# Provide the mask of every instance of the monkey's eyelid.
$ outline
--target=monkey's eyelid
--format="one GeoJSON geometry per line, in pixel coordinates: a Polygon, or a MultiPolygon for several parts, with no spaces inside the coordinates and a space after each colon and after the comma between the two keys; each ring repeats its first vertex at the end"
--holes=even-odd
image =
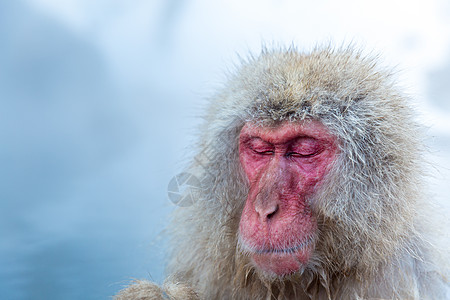
{"type": "Polygon", "coordinates": [[[288,157],[303,157],[308,156],[311,154],[305,155],[295,152],[289,152],[285,155],[288,157]]]}
{"type": "Polygon", "coordinates": [[[302,157],[300,158],[310,157],[314,156],[322,152],[321,148],[310,153],[304,154],[303,154],[296,152],[289,152],[285,155],[288,157],[302,157]]]}
{"type": "Polygon", "coordinates": [[[273,155],[274,153],[274,151],[272,150],[263,151],[259,151],[254,149],[252,149],[256,154],[263,155],[273,155]]]}

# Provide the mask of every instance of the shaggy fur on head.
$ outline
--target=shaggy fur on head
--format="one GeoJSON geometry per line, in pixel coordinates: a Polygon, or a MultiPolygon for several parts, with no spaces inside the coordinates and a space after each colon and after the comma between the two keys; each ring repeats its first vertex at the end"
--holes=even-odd
{"type": "Polygon", "coordinates": [[[211,100],[198,146],[198,154],[187,171],[201,180],[203,188],[193,206],[176,209],[172,224],[172,256],[168,270],[178,281],[187,284],[203,299],[444,299],[448,285],[443,276],[444,271],[437,252],[429,242],[432,230],[426,217],[430,200],[422,197],[422,164],[420,130],[405,96],[399,93],[393,83],[391,74],[377,67],[374,59],[366,58],[354,50],[324,48],[303,54],[294,49],[269,51],[265,49],[261,55],[248,59],[211,100]],[[249,188],[239,162],[238,141],[240,131],[246,122],[255,122],[266,126],[287,120],[293,122],[305,119],[312,119],[321,121],[339,141],[338,156],[325,180],[309,203],[318,221],[318,231],[312,258],[300,272],[289,276],[270,278],[253,267],[246,252],[239,244],[239,221],[249,188]]]}

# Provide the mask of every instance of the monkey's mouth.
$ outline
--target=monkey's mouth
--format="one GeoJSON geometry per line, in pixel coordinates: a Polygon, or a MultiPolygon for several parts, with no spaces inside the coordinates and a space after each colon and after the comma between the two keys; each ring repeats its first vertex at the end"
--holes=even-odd
{"type": "Polygon", "coordinates": [[[293,247],[287,248],[278,249],[276,248],[256,249],[253,252],[256,254],[292,254],[297,252],[300,250],[304,249],[310,245],[313,241],[315,239],[311,236],[310,236],[293,247]]]}
{"type": "Polygon", "coordinates": [[[250,256],[252,262],[256,268],[262,271],[266,274],[278,276],[283,276],[295,273],[303,269],[309,260],[310,257],[313,250],[314,240],[314,236],[309,236],[296,243],[295,246],[282,248],[272,247],[257,247],[250,245],[244,241],[240,240],[240,245],[244,252],[245,253],[250,256]]]}
{"type": "Polygon", "coordinates": [[[310,235],[295,244],[295,246],[282,248],[281,247],[269,246],[259,247],[248,242],[244,240],[239,235],[239,244],[241,248],[245,253],[252,254],[292,254],[306,248],[311,245],[314,241],[314,236],[310,235]]]}

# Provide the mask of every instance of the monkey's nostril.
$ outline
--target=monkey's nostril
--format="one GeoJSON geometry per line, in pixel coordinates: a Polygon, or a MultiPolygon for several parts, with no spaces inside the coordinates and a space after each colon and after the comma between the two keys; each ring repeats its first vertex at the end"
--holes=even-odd
{"type": "Polygon", "coordinates": [[[269,204],[261,206],[257,205],[255,206],[255,210],[261,222],[265,222],[274,217],[277,212],[279,209],[279,208],[278,204],[274,204],[272,205],[269,204]]]}
{"type": "Polygon", "coordinates": [[[267,217],[267,219],[270,219],[277,213],[278,209],[279,209],[278,204],[272,209],[272,210],[268,212],[267,217]]]}

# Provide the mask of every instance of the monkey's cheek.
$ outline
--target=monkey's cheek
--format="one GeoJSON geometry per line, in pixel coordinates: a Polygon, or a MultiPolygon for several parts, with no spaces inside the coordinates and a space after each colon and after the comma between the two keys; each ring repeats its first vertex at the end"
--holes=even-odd
{"type": "Polygon", "coordinates": [[[283,276],[292,274],[300,270],[308,261],[310,257],[310,253],[309,249],[303,249],[294,253],[279,253],[257,254],[252,255],[252,260],[256,267],[262,271],[271,275],[283,276]]]}

